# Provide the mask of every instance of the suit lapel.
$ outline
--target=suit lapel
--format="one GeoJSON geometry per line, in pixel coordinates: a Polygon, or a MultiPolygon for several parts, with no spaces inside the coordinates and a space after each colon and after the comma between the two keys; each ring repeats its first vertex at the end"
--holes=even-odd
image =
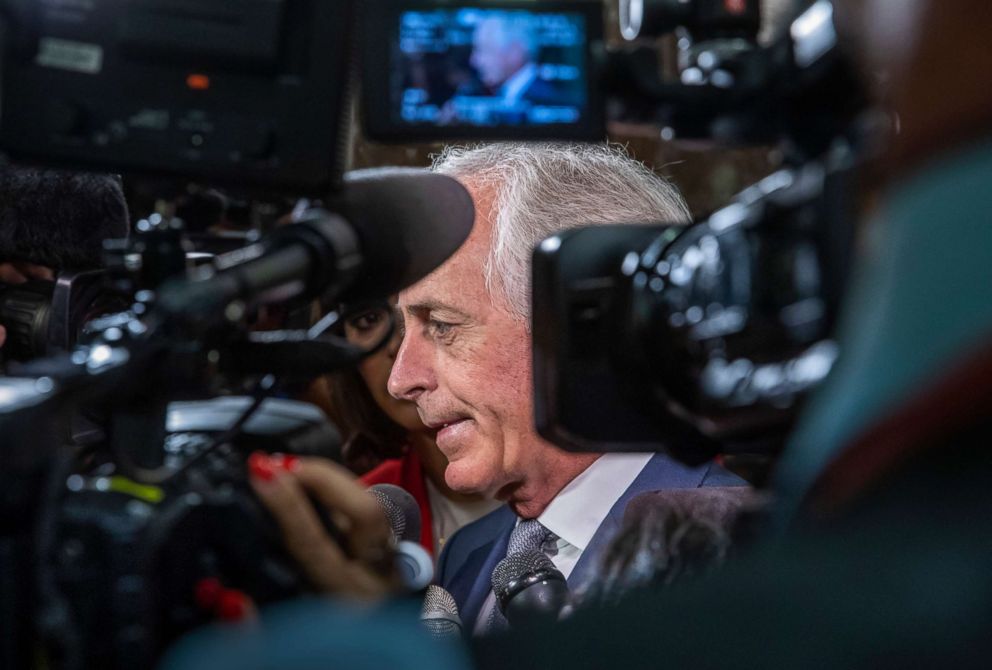
{"type": "Polygon", "coordinates": [[[597,569],[603,552],[620,530],[624,512],[630,500],[639,494],[662,489],[683,488],[696,488],[702,485],[709,470],[709,464],[693,468],[681,464],[660,453],[654,455],[627,489],[615,503],[581,555],[567,580],[570,590],[575,591],[581,590],[594,576],[597,569]]]}
{"type": "Polygon", "coordinates": [[[491,589],[491,575],[496,565],[506,554],[509,538],[515,524],[516,516],[509,507],[502,507],[499,512],[493,514],[493,540],[478,547],[469,554],[464,562],[453,575],[446,588],[451,593],[459,607],[459,614],[462,621],[463,631],[470,635],[480,611],[491,589]]]}

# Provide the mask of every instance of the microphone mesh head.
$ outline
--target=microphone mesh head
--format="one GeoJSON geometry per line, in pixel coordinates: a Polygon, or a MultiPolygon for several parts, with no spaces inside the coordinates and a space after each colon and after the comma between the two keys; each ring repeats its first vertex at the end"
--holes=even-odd
{"type": "Polygon", "coordinates": [[[512,555],[509,555],[499,562],[492,573],[492,585],[494,593],[499,597],[504,594],[511,582],[527,575],[535,573],[541,570],[546,571],[557,571],[552,561],[545,554],[538,550],[531,550],[512,555]]]}
{"type": "Polygon", "coordinates": [[[451,615],[458,616],[458,610],[457,605],[452,595],[445,589],[432,583],[427,589],[421,611],[422,615],[437,611],[443,612],[451,615]]]}
{"type": "Polygon", "coordinates": [[[411,494],[397,486],[389,484],[376,484],[370,488],[387,519],[397,542],[404,540],[414,542],[419,541],[420,535],[420,512],[418,504],[411,494]]]}
{"type": "Polygon", "coordinates": [[[461,623],[457,606],[451,594],[442,587],[433,584],[427,587],[421,613],[421,622],[433,639],[442,639],[455,637],[461,635],[461,623]]]}

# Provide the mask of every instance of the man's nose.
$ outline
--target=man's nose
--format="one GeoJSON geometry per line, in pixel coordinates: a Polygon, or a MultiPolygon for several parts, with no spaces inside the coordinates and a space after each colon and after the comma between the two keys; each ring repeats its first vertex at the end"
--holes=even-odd
{"type": "Polygon", "coordinates": [[[408,332],[400,342],[387,384],[387,389],[392,396],[401,399],[414,401],[423,393],[434,388],[434,372],[431,365],[432,360],[428,345],[421,336],[408,332]]]}

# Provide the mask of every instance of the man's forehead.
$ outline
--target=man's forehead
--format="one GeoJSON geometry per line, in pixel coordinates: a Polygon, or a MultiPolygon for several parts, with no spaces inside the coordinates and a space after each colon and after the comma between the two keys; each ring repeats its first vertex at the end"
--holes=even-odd
{"type": "Polygon", "coordinates": [[[399,306],[406,311],[408,306],[418,305],[440,307],[444,305],[455,307],[469,301],[487,297],[485,291],[484,266],[491,243],[491,227],[488,217],[491,200],[490,189],[477,187],[470,182],[462,181],[473,198],[476,213],[473,228],[468,238],[454,254],[431,273],[415,284],[401,291],[399,295],[399,306]]]}

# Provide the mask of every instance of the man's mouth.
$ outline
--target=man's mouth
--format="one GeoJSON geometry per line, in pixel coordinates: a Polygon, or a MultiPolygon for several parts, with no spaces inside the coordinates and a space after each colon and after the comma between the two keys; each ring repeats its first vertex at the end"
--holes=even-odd
{"type": "Polygon", "coordinates": [[[468,419],[453,419],[448,421],[438,423],[431,426],[434,430],[441,431],[467,420],[468,419]]]}
{"type": "Polygon", "coordinates": [[[444,442],[456,436],[460,431],[460,427],[468,422],[468,417],[453,417],[444,420],[429,422],[425,424],[430,428],[437,431],[435,439],[440,445],[444,442]]]}

